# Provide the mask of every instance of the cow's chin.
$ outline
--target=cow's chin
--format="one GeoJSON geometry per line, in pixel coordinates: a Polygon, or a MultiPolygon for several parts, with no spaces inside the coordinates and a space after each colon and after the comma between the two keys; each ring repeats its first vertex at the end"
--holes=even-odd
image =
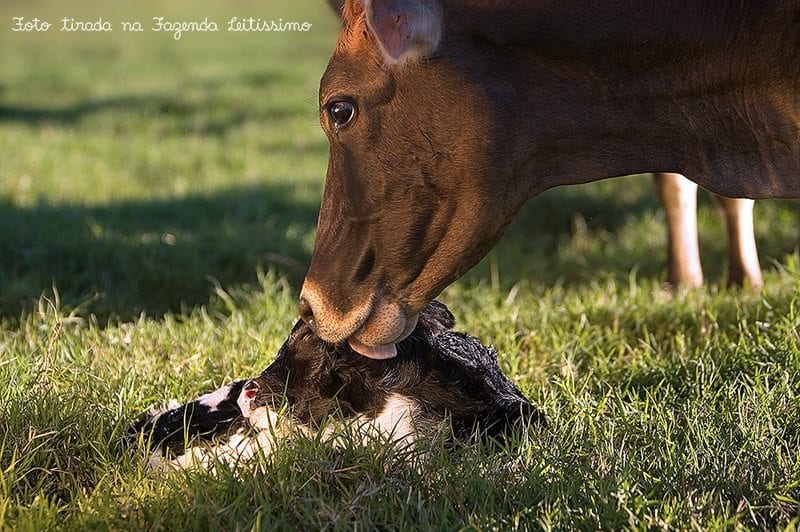
{"type": "Polygon", "coordinates": [[[359,330],[348,339],[349,346],[356,352],[368,358],[379,360],[390,359],[397,355],[396,345],[412,333],[418,321],[418,315],[407,317],[396,303],[379,302],[373,309],[366,321],[359,330]]]}

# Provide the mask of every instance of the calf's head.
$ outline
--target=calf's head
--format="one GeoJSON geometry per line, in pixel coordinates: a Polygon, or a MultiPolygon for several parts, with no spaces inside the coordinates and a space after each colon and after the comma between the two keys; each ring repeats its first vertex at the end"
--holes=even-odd
{"type": "Polygon", "coordinates": [[[321,123],[330,143],[328,168],[312,261],[301,293],[301,315],[326,342],[348,341],[357,352],[373,358],[390,358],[396,354],[395,344],[411,333],[423,307],[446,286],[478,262],[499,238],[523,200],[500,163],[495,148],[499,138],[495,107],[499,86],[478,82],[487,63],[449,37],[444,7],[440,0],[346,0],[343,7],[344,27],[321,83],[319,98],[321,123]]]}
{"type": "Polygon", "coordinates": [[[267,428],[274,424],[277,410],[286,405],[293,420],[305,427],[317,427],[330,416],[334,418],[351,418],[370,423],[389,434],[396,428],[385,423],[405,425],[407,433],[394,436],[415,438],[417,434],[437,431],[447,419],[452,423],[455,437],[460,440],[469,438],[476,429],[482,434],[500,434],[520,424],[545,423],[538,411],[500,370],[494,351],[485,347],[474,337],[448,331],[454,324],[453,317],[444,305],[434,301],[423,310],[414,331],[398,345],[399,357],[381,362],[369,360],[351,350],[346,343],[330,344],[323,341],[302,321],[298,322],[273,363],[258,377],[244,384],[237,403],[243,415],[255,428],[267,428]]]}

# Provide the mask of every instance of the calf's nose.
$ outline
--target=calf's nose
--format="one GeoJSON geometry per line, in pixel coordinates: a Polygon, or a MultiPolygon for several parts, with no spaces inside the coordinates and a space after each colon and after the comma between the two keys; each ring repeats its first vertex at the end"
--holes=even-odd
{"type": "Polygon", "coordinates": [[[253,380],[251,380],[245,384],[244,389],[244,397],[247,399],[253,399],[257,394],[259,390],[258,384],[253,380]]]}

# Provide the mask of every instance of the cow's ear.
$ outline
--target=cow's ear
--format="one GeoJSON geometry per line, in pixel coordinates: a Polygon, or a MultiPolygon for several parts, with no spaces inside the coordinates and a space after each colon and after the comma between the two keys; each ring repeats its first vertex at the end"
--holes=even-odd
{"type": "Polygon", "coordinates": [[[400,65],[426,57],[436,50],[442,35],[442,15],[438,0],[363,0],[367,22],[376,39],[387,64],[400,65]]]}

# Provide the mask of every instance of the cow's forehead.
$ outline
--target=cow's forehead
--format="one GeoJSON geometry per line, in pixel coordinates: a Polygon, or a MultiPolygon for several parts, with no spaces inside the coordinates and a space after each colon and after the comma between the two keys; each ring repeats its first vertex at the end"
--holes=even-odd
{"type": "Polygon", "coordinates": [[[327,68],[321,80],[319,93],[320,105],[324,105],[329,98],[339,95],[347,95],[352,96],[361,95],[380,100],[387,98],[391,91],[391,85],[392,75],[383,65],[379,57],[371,53],[356,54],[349,51],[336,50],[330,60],[327,68]]]}
{"type": "Polygon", "coordinates": [[[320,90],[319,92],[320,104],[323,104],[331,96],[340,91],[352,81],[359,77],[358,70],[358,65],[349,54],[341,52],[337,49],[332,56],[320,82],[320,90]]]}

